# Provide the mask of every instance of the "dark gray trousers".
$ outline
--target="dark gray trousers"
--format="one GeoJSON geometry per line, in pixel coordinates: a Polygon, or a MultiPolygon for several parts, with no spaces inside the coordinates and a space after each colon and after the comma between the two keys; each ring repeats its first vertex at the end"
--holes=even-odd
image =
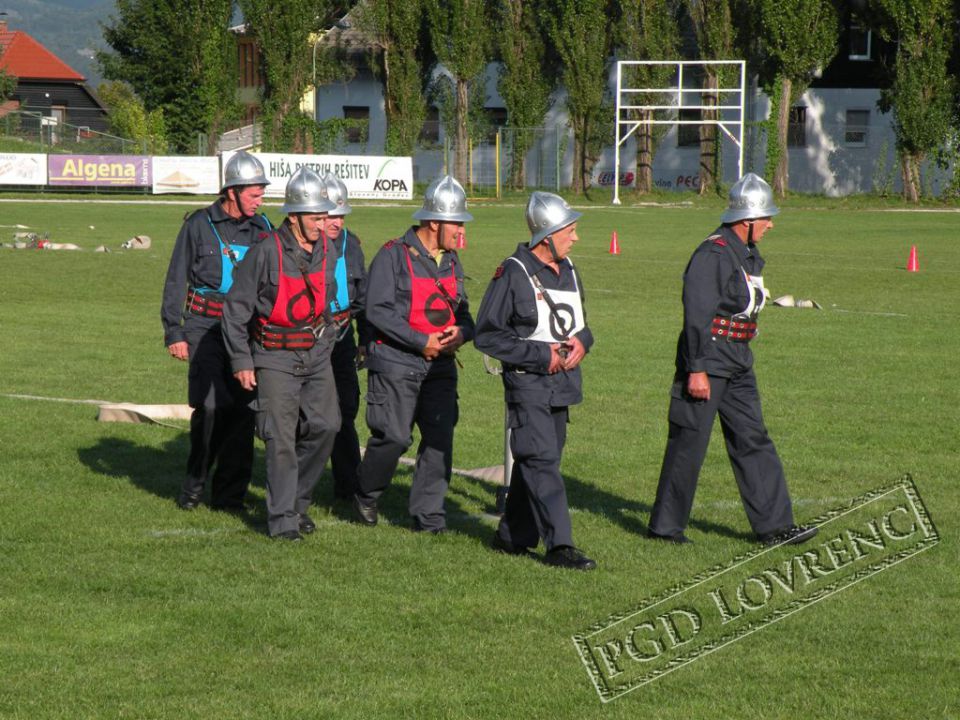
{"type": "Polygon", "coordinates": [[[497,531],[501,538],[517,547],[530,548],[536,547],[542,537],[548,551],[556,547],[573,546],[571,523],[563,478],[560,473],[560,463],[566,437],[566,428],[569,416],[567,407],[551,407],[547,404],[521,403],[508,403],[508,421],[511,432],[510,446],[514,457],[514,463],[506,506],[497,531]]]}
{"type": "Polygon", "coordinates": [[[190,449],[181,495],[195,497],[202,495],[206,481],[210,480],[210,505],[215,508],[241,508],[252,473],[254,429],[254,416],[249,407],[253,394],[243,390],[232,374],[230,362],[223,341],[219,323],[210,327],[188,326],[185,331],[189,349],[188,401],[193,410],[190,423],[190,449]]]}
{"type": "Polygon", "coordinates": [[[728,455],[749,522],[755,533],[764,535],[793,525],[792,506],[780,459],[764,425],[755,374],[750,370],[728,378],[709,376],[712,397],[706,402],[692,400],[685,391],[685,381],[674,382],[669,413],[669,435],[649,526],[653,532],[663,535],[678,535],[687,527],[701,467],[706,454],[715,416],[719,415],[728,455]]]}
{"type": "Polygon", "coordinates": [[[362,501],[375,502],[390,484],[400,457],[412,444],[412,430],[415,423],[419,429],[421,437],[409,500],[409,512],[418,530],[437,530],[445,527],[444,497],[451,477],[454,429],[458,419],[457,376],[427,377],[399,375],[368,371],[368,386],[366,419],[371,433],[360,468],[357,494],[362,501]]]}
{"type": "Polygon", "coordinates": [[[266,499],[270,536],[299,528],[299,515],[306,513],[311,503],[313,490],[323,472],[340,425],[340,415],[331,367],[328,357],[319,368],[309,373],[297,374],[266,368],[258,368],[256,372],[258,396],[255,402],[257,434],[265,442],[267,478],[266,499]]]}
{"type": "Polygon", "coordinates": [[[334,483],[334,496],[339,497],[349,497],[356,491],[357,479],[361,458],[355,422],[359,409],[360,390],[356,363],[357,347],[352,330],[345,337],[334,345],[331,358],[339,404],[341,419],[341,424],[334,443],[331,456],[331,464],[334,483]]]}

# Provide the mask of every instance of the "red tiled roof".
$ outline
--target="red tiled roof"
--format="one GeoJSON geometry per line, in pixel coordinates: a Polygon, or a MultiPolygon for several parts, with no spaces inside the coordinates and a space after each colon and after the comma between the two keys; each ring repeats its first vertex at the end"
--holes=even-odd
{"type": "Polygon", "coordinates": [[[82,82],[86,79],[74,70],[32,37],[21,31],[0,32],[0,68],[16,78],[26,80],[60,80],[82,82]]]}

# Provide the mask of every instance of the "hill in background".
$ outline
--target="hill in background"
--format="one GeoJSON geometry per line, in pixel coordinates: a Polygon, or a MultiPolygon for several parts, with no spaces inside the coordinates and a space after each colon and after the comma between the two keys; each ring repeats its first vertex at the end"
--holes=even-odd
{"type": "Polygon", "coordinates": [[[107,21],[115,7],[113,0],[60,0],[44,2],[37,0],[0,0],[0,10],[7,13],[6,19],[10,30],[22,30],[31,35],[78,72],[85,76],[91,87],[96,88],[103,79],[94,58],[94,51],[105,47],[100,23],[107,21]]]}

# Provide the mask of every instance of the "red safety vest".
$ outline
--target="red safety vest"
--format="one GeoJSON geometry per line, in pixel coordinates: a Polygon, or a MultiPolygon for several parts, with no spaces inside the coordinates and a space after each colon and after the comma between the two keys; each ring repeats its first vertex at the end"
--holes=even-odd
{"type": "Polygon", "coordinates": [[[326,237],[323,238],[324,256],[320,271],[308,274],[312,289],[307,287],[302,274],[292,278],[283,273],[283,252],[279,235],[274,232],[274,238],[277,246],[279,266],[279,285],[276,299],[268,319],[259,318],[261,323],[284,327],[301,327],[314,324],[326,308],[326,292],[325,281],[327,253],[326,237]]]}
{"type": "Polygon", "coordinates": [[[404,244],[404,249],[412,287],[411,306],[408,321],[413,330],[426,334],[441,332],[455,324],[455,315],[446,297],[457,298],[457,283],[452,260],[450,276],[436,280],[430,277],[416,277],[408,248],[404,244]],[[447,295],[437,286],[437,281],[443,287],[447,295]]]}

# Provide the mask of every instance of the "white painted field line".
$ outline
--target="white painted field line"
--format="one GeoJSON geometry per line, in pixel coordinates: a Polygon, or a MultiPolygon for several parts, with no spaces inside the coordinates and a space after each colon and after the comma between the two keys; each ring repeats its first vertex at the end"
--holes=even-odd
{"type": "Polygon", "coordinates": [[[146,531],[146,535],[156,538],[173,537],[198,537],[219,535],[233,533],[244,532],[247,528],[218,528],[214,529],[180,528],[179,529],[157,530],[146,531]]]}
{"type": "Polygon", "coordinates": [[[39,396],[24,394],[0,393],[0,397],[15,399],[35,400],[76,404],[89,404],[94,405],[115,404],[110,401],[91,399],[77,399],[39,396]]]}
{"type": "Polygon", "coordinates": [[[901,317],[906,318],[910,316],[906,314],[887,312],[852,310],[837,308],[828,308],[829,311],[848,314],[861,314],[885,317],[901,317]]]}

